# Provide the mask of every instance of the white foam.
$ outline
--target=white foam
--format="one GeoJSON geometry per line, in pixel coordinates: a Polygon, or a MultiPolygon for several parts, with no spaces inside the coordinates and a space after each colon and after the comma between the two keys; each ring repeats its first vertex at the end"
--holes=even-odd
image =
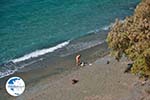
{"type": "MultiPolygon", "coordinates": [[[[105,31],[110,29],[110,28],[114,26],[115,23],[112,23],[108,25],[101,28],[101,29],[105,31]]],[[[123,20],[118,20],[122,23],[126,22],[125,21],[124,18],[123,20]]]]}
{"type": "Polygon", "coordinates": [[[100,29],[104,30],[108,30],[109,28],[109,26],[105,26],[100,29]]]}
{"type": "Polygon", "coordinates": [[[94,30],[87,32],[88,34],[93,33],[99,32],[101,30],[97,29],[95,30],[94,30]]]}
{"type": "Polygon", "coordinates": [[[31,53],[27,54],[22,57],[15,59],[14,59],[11,61],[15,63],[19,62],[24,61],[28,59],[33,58],[46,54],[54,51],[65,46],[69,44],[70,41],[66,41],[64,42],[59,44],[53,47],[48,48],[40,50],[35,51],[31,53]]]}
{"type": "Polygon", "coordinates": [[[0,78],[2,78],[6,76],[10,75],[16,72],[18,70],[16,69],[14,70],[8,70],[4,72],[0,72],[0,78]]]}
{"type": "Polygon", "coordinates": [[[112,24],[102,27],[101,29],[105,31],[110,29],[113,25],[113,23],[110,23],[112,24]]]}

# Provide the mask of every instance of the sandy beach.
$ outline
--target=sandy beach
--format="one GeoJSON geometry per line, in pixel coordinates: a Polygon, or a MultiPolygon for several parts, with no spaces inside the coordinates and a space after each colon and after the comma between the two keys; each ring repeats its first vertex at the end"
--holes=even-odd
{"type": "MultiPolygon", "coordinates": [[[[11,35],[2,35],[2,42],[6,42],[1,46],[5,49],[0,49],[2,56],[0,56],[1,60],[0,81],[0,100],[150,100],[150,80],[148,76],[149,74],[150,56],[149,49],[150,45],[148,42],[150,38],[149,32],[150,28],[149,17],[150,2],[148,0],[144,0],[136,7],[139,1],[124,1],[118,0],[106,2],[94,0],[91,2],[88,0],[84,2],[73,2],[66,1],[63,6],[59,6],[62,2],[43,2],[39,0],[38,2],[23,2],[19,7],[21,7],[21,17],[19,17],[18,7],[18,2],[14,3],[14,11],[3,16],[1,22],[2,22],[1,26],[5,26],[5,20],[13,15],[16,15],[16,19],[9,20],[1,33],[13,33],[11,37],[11,35]],[[16,93],[15,90],[22,84],[18,82],[19,78],[8,82],[11,93],[15,91],[16,97],[8,94],[6,90],[7,88],[6,82],[10,77],[14,77],[16,76],[22,78],[25,83],[25,90],[23,94],[16,93]],[[26,8],[28,13],[23,13],[27,16],[22,18],[22,13],[26,8]],[[110,56],[112,50],[116,59],[110,56]],[[128,14],[133,14],[133,15],[125,18],[128,14]],[[31,8],[26,6],[26,5],[31,4],[31,8]],[[15,20],[11,25],[10,20],[15,20]],[[38,10],[38,15],[34,14],[34,8],[36,14],[38,10]],[[119,19],[114,23],[115,18],[119,19]],[[127,68],[131,71],[126,72],[127,68]],[[38,7],[35,10],[34,5],[38,7]],[[36,20],[34,15],[38,16],[36,20]],[[15,38],[18,39],[18,41],[14,41],[15,38]],[[100,22],[96,21],[101,18],[100,22]],[[15,26],[19,24],[21,27],[15,26]],[[28,33],[31,35],[23,35],[28,33]],[[52,11],[49,10],[53,7],[52,11]],[[132,10],[135,11],[134,15],[132,10]],[[25,19],[28,23],[24,22],[25,19]],[[49,12],[55,12],[53,14],[49,12]],[[13,28],[14,33],[12,31],[13,28]]],[[[5,8],[11,8],[11,4],[7,7],[1,8],[6,12],[10,10],[5,8]]]]}
{"type": "Polygon", "coordinates": [[[10,99],[19,100],[148,100],[150,99],[150,95],[146,92],[146,90],[150,84],[150,82],[146,80],[146,83],[142,84],[142,81],[141,81],[135,76],[131,74],[125,73],[124,74],[124,70],[127,65],[127,59],[123,58],[120,62],[118,62],[108,55],[104,57],[97,60],[91,65],[86,66],[79,69],[68,74],[59,75],[57,78],[48,78],[42,79],[31,87],[27,87],[24,93],[20,96],[16,98],[12,98],[10,99]],[[76,84],[72,84],[72,79],[76,79],[79,80],[76,84]],[[108,65],[107,62],[109,59],[110,63],[108,65]]]}
{"type": "MultiPolygon", "coordinates": [[[[145,82],[143,80],[139,80],[137,76],[133,75],[130,73],[124,73],[125,70],[129,61],[125,58],[122,58],[119,63],[112,57],[109,55],[109,51],[108,47],[106,43],[104,43],[94,47],[78,52],[65,58],[60,59],[58,65],[56,62],[52,62],[58,66],[61,66],[59,67],[51,67],[51,63],[49,59],[42,61],[41,61],[34,65],[41,66],[43,67],[32,70],[24,72],[19,72],[4,78],[0,81],[0,92],[2,93],[0,96],[0,100],[150,100],[150,87],[150,82],[149,80],[145,82]],[[25,92],[20,96],[18,97],[13,97],[9,95],[6,91],[5,87],[5,83],[8,78],[14,76],[18,76],[24,79],[26,86],[25,92]],[[75,59],[74,59],[77,54],[81,54],[82,58],[82,60],[88,62],[88,65],[87,65],[83,67],[79,67],[75,66],[75,59]],[[79,81],[75,84],[72,84],[72,83],[73,78],[79,81]],[[109,65],[108,63],[109,60],[109,65]]],[[[32,67],[32,65],[28,67],[32,67]]]]}
{"type": "MultiPolygon", "coordinates": [[[[0,80],[0,93],[1,91],[2,95],[0,95],[0,100],[10,100],[15,99],[9,95],[6,91],[5,86],[7,80],[11,77],[18,76],[22,78],[25,82],[26,88],[27,91],[34,86],[35,86],[41,82],[42,82],[48,79],[49,82],[55,82],[53,81],[58,80],[63,77],[70,74],[71,73],[79,69],[80,71],[80,67],[76,67],[75,60],[75,58],[76,54],[82,54],[82,61],[89,63],[93,63],[93,62],[107,54],[108,54],[108,48],[106,42],[101,44],[90,48],[76,53],[68,56],[60,58],[57,57],[57,60],[51,60],[51,56],[48,58],[26,67],[24,72],[20,71],[13,74],[9,76],[5,77],[1,79],[0,80]],[[30,69],[33,68],[32,70],[30,69]],[[29,67],[29,71],[28,69],[29,67]]],[[[40,85],[43,86],[43,84],[40,85]]]]}

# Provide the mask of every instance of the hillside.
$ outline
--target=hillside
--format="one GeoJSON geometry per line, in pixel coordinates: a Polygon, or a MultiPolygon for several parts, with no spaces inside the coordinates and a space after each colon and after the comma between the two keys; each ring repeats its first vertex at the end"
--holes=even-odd
{"type": "Polygon", "coordinates": [[[131,72],[137,74],[139,74],[143,76],[150,76],[150,0],[142,0],[141,2],[136,8],[133,15],[125,18],[125,20],[123,21],[117,19],[115,23],[111,29],[107,37],[107,40],[108,44],[112,51],[111,52],[114,57],[118,60],[124,55],[133,62],[133,67],[131,68],[131,72]]]}

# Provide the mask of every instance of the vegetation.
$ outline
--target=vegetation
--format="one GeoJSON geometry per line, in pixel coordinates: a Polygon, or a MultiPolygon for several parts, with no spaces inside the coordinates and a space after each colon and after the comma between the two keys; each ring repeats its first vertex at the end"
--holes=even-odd
{"type": "Polygon", "coordinates": [[[150,0],[142,0],[142,2],[137,6],[133,15],[133,16],[128,17],[123,21],[116,20],[116,21],[112,28],[107,37],[107,41],[109,46],[112,50],[111,52],[114,57],[118,60],[124,55],[128,58],[133,61],[133,67],[131,68],[131,72],[136,74],[138,73],[143,75],[150,76],[150,0]]]}

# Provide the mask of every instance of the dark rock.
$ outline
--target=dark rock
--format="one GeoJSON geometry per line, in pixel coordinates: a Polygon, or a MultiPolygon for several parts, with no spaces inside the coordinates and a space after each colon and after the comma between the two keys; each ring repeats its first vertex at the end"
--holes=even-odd
{"type": "Polygon", "coordinates": [[[131,71],[132,66],[133,68],[133,63],[129,63],[127,66],[127,67],[124,72],[125,73],[129,72],[130,71],[131,71]]]}
{"type": "Polygon", "coordinates": [[[75,84],[79,82],[80,81],[76,79],[72,79],[72,84],[75,84]]]}
{"type": "Polygon", "coordinates": [[[109,64],[110,62],[111,61],[107,60],[106,64],[109,64]]]}

